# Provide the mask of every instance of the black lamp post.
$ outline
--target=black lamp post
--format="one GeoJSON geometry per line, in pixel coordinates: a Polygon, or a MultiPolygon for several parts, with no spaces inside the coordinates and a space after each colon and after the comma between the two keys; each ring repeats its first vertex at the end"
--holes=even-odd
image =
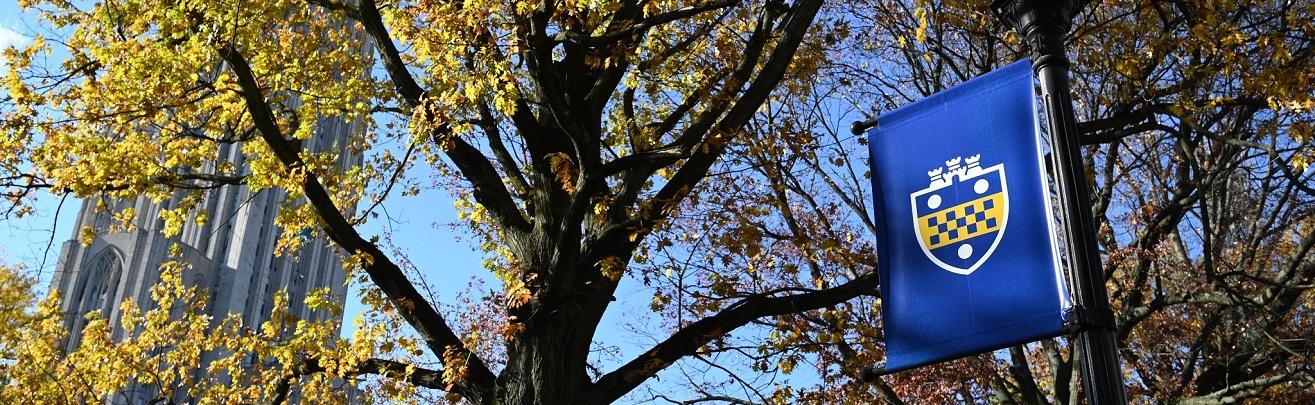
{"type": "Polygon", "coordinates": [[[1069,84],[1069,62],[1064,49],[1064,38],[1075,14],[1087,4],[1087,0],[992,0],[990,7],[997,17],[1015,28],[1033,53],[1032,66],[1042,85],[1041,96],[1047,113],[1052,165],[1061,197],[1061,210],[1064,220],[1064,234],[1068,247],[1068,277],[1077,307],[1077,348],[1086,396],[1090,405],[1126,404],[1115,338],[1114,319],[1105,287],[1101,259],[1097,249],[1096,232],[1090,208],[1092,206],[1079,148],[1079,143],[1069,84]]]}

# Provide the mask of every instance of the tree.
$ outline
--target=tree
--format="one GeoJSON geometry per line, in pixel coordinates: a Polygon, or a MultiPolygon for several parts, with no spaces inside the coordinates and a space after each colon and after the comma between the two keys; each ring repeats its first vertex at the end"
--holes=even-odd
{"type": "MultiPolygon", "coordinates": [[[[1071,38],[1076,102],[1104,257],[1130,395],[1135,402],[1224,403],[1253,400],[1268,403],[1302,403],[1313,395],[1311,315],[1315,261],[1310,255],[1313,196],[1307,160],[1311,156],[1312,92],[1311,7],[1283,2],[1255,3],[1107,1],[1093,4],[1077,18],[1071,38]]],[[[757,171],[757,188],[738,178],[725,178],[724,187],[738,191],[735,201],[761,201],[765,211],[708,209],[750,226],[779,252],[804,252],[794,256],[825,276],[845,277],[846,264],[836,257],[859,257],[871,248],[849,241],[848,231],[870,227],[861,151],[866,139],[848,137],[840,116],[858,117],[895,108],[1028,55],[1016,35],[988,12],[986,1],[864,1],[840,6],[833,23],[848,35],[834,35],[815,86],[785,94],[771,112],[755,117],[755,142],[789,146],[749,153],[733,170],[757,171]]],[[[774,324],[787,338],[771,340],[773,358],[813,358],[824,384],[797,391],[799,400],[818,403],[871,402],[1080,403],[1081,384],[1064,338],[889,376],[870,384],[858,379],[859,369],[882,360],[877,303],[859,298],[844,304],[839,317],[827,311],[780,316],[774,324]]]]}
{"type": "MultiPolygon", "coordinates": [[[[120,344],[95,339],[63,357],[40,343],[58,338],[58,331],[14,342],[16,367],[6,368],[11,394],[52,386],[70,376],[87,379],[84,391],[41,391],[44,399],[102,399],[137,379],[130,370],[195,367],[196,352],[227,353],[206,382],[165,376],[154,382],[184,388],[192,397],[284,399],[291,384],[309,380],[315,394],[330,379],[377,373],[399,392],[412,385],[444,391],[473,403],[606,403],[616,400],[679,359],[755,320],[831,306],[876,291],[872,269],[810,288],[784,288],[746,293],[708,288],[720,300],[705,317],[683,324],[655,346],[613,370],[591,378],[586,364],[596,328],[630,262],[643,260],[654,232],[670,226],[673,214],[683,211],[717,162],[746,143],[748,123],[779,84],[812,75],[816,63],[799,60],[822,2],[669,1],[535,2],[396,2],[312,0],[254,2],[114,1],[83,6],[60,1],[26,3],[67,36],[6,52],[9,65],[0,169],[12,213],[24,213],[36,188],[81,197],[127,198],[142,195],[178,202],[162,215],[168,234],[189,220],[204,189],[236,184],[284,191],[289,197],[276,222],[284,231],[280,250],[294,252],[306,230],[326,236],[344,251],[350,276],[367,285],[376,323],[350,341],[336,341],[319,326],[288,321],[263,327],[267,333],[251,334],[233,320],[190,319],[186,307],[197,305],[182,282],[162,283],[152,311],[134,335],[120,344]],[[490,254],[489,268],[504,285],[497,300],[504,361],[496,365],[475,351],[483,344],[475,331],[459,331],[412,282],[398,261],[355,227],[374,211],[350,212],[358,202],[376,205],[397,185],[413,186],[405,171],[416,164],[434,165],[449,176],[471,226],[490,254]],[[343,154],[374,150],[384,141],[400,142],[403,152],[380,151],[360,166],[335,166],[336,152],[310,153],[299,147],[325,115],[362,122],[371,130],[344,146],[343,154]],[[239,145],[248,158],[243,166],[215,164],[216,149],[223,144],[239,145]],[[241,370],[242,355],[268,359],[269,369],[241,370]],[[70,55],[56,67],[40,61],[55,47],[70,55]],[[415,331],[415,339],[383,333],[400,323],[415,331]],[[160,346],[164,336],[188,342],[188,348],[160,346]],[[179,329],[188,321],[213,327],[179,329]],[[183,319],[165,321],[171,310],[183,319]]],[[[39,306],[31,315],[33,328],[56,315],[39,306]]]]}
{"type": "MultiPolygon", "coordinates": [[[[247,335],[233,322],[207,320],[213,328],[192,331],[165,315],[186,312],[186,285],[164,283],[135,341],[100,344],[62,357],[47,343],[59,335],[23,280],[0,292],[5,322],[37,333],[1,335],[7,396],[29,390],[53,399],[111,394],[126,385],[130,370],[195,367],[191,359],[155,349],[171,339],[200,342],[190,349],[270,359],[254,371],[229,363],[207,381],[180,381],[195,397],[280,400],[296,385],[304,395],[333,396],[331,380],[367,376],[394,400],[438,390],[475,403],[612,402],[674,364],[697,401],[842,403],[965,402],[1077,404],[1082,392],[1066,339],[1056,339],[863,382],[860,369],[883,358],[863,140],[841,130],[849,120],[902,105],[1022,57],[1027,51],[979,0],[822,2],[398,2],[311,0],[302,2],[113,2],[84,10],[63,2],[41,2],[49,21],[72,32],[59,42],[71,56],[58,68],[40,63],[47,40],[10,52],[0,169],[12,213],[23,213],[36,188],[80,196],[167,198],[231,184],[288,191],[290,198],[278,224],[287,230],[314,229],[344,249],[351,277],[366,286],[371,310],[359,335],[341,341],[323,332],[327,327],[280,320],[247,335]],[[408,170],[420,164],[438,167],[502,287],[494,294],[468,297],[470,311],[452,319],[416,288],[413,268],[356,228],[384,198],[421,187],[408,170]],[[626,276],[652,287],[652,308],[670,330],[653,331],[656,345],[612,370],[590,371],[589,351],[603,314],[626,276]],[[372,129],[346,148],[370,154],[359,167],[337,168],[334,155],[298,152],[320,115],[359,120],[372,129]],[[251,158],[244,167],[208,167],[219,144],[239,144],[251,158]],[[776,383],[802,365],[821,377],[813,387],[776,383]],[[59,391],[60,380],[87,382],[85,391],[59,391]],[[734,383],[698,378],[705,369],[734,383]]],[[[1075,92],[1105,263],[1131,395],[1144,402],[1225,403],[1248,400],[1295,404],[1310,397],[1315,267],[1311,177],[1312,7],[1298,2],[1128,1],[1097,2],[1079,16],[1071,39],[1075,92]]],[[[190,221],[185,197],[165,221],[190,221]]],[[[652,389],[640,399],[681,401],[652,389]]]]}

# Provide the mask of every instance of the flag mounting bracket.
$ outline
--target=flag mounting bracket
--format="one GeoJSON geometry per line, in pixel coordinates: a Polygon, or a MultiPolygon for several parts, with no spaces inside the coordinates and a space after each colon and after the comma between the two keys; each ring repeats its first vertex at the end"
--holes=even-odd
{"type": "Polygon", "coordinates": [[[860,371],[860,377],[862,381],[871,383],[875,381],[881,376],[885,374],[884,367],[863,367],[860,371]]]}
{"type": "Polygon", "coordinates": [[[1115,324],[1113,314],[1108,312],[1102,313],[1091,311],[1080,305],[1074,305],[1066,311],[1064,328],[1070,335],[1094,329],[1105,329],[1114,330],[1115,324]]]}
{"type": "Polygon", "coordinates": [[[865,120],[859,121],[854,121],[851,123],[850,130],[852,134],[857,136],[862,135],[865,131],[878,125],[878,122],[877,118],[870,118],[865,120]]]}

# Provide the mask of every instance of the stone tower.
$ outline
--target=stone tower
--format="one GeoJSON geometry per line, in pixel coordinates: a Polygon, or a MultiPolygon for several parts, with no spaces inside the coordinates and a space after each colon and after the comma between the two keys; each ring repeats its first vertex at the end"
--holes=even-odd
{"type": "MultiPolygon", "coordinates": [[[[169,259],[170,247],[177,241],[190,268],[182,277],[185,283],[209,290],[208,313],[218,320],[230,313],[240,314],[244,324],[255,328],[269,317],[275,295],[282,289],[288,290],[290,314],[306,320],[323,320],[332,315],[326,311],[311,311],[303,302],[309,291],[329,286],[341,306],[346,296],[345,277],[337,252],[322,238],[308,240],[296,255],[274,256],[274,249],[280,231],[273,221],[286,197],[282,191],[267,189],[255,193],[244,185],[227,185],[206,191],[200,207],[210,218],[204,225],[186,224],[178,237],[164,238],[159,211],[177,206],[182,195],[158,204],[143,196],[130,200],[86,200],[81,209],[74,228],[92,227],[98,236],[86,247],[75,236],[63,244],[51,288],[60,292],[60,308],[70,334],[66,346],[71,350],[80,343],[87,312],[99,310],[113,327],[113,339],[121,339],[119,302],[130,298],[146,309],[151,302],[150,290],[160,279],[160,265],[169,259]],[[113,214],[129,207],[135,209],[134,231],[112,232],[113,214]],[[95,209],[99,203],[108,209],[95,209]]],[[[343,150],[349,135],[361,130],[360,124],[336,118],[322,118],[315,135],[302,146],[312,151],[343,150]]],[[[243,168],[245,159],[239,144],[224,144],[219,147],[220,158],[243,168]]],[[[156,388],[135,386],[121,396],[128,403],[140,403],[155,396],[156,388]]],[[[339,165],[357,164],[361,158],[343,151],[339,165]]]]}

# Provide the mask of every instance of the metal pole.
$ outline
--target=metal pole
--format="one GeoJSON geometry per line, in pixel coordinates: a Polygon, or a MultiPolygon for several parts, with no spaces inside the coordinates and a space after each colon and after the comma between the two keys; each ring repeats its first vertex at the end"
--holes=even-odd
{"type": "Polygon", "coordinates": [[[1061,210],[1068,249],[1068,279],[1076,302],[1078,327],[1076,347],[1083,377],[1083,387],[1089,405],[1127,404],[1117,350],[1113,313],[1110,306],[1091,211],[1092,206],[1081,156],[1069,85],[1069,62],[1064,49],[1064,38],[1070,27],[1072,17],[1086,4],[1086,0],[993,0],[990,6],[998,17],[1015,28],[1031,49],[1033,68],[1041,83],[1041,96],[1047,113],[1053,171],[1061,196],[1061,210]]]}

